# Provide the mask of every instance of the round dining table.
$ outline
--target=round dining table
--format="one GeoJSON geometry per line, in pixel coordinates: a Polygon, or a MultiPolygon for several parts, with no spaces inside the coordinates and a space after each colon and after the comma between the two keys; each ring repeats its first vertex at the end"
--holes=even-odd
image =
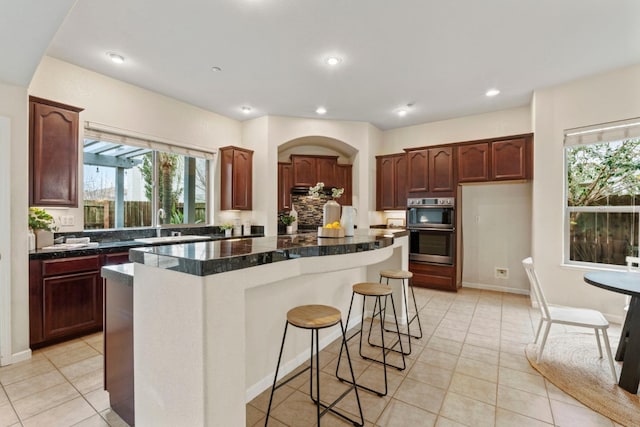
{"type": "Polygon", "coordinates": [[[618,385],[630,393],[637,394],[640,377],[640,272],[599,271],[584,273],[584,282],[597,287],[631,296],[631,299],[621,334],[615,359],[623,362],[618,385]]]}

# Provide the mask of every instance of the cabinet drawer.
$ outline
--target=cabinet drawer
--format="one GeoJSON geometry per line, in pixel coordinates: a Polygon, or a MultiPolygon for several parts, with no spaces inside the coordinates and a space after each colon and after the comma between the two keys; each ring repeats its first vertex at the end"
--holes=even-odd
{"type": "Polygon", "coordinates": [[[104,261],[103,265],[105,266],[122,264],[130,262],[129,259],[129,253],[127,252],[119,252],[121,253],[105,254],[104,257],[104,261]]]}
{"type": "Polygon", "coordinates": [[[412,282],[415,286],[452,291],[457,291],[455,276],[455,267],[451,266],[439,266],[435,265],[410,262],[409,265],[409,270],[414,274],[412,282]]]}
{"type": "Polygon", "coordinates": [[[77,257],[65,259],[48,260],[42,261],[42,274],[44,277],[48,276],[95,270],[100,270],[100,260],[98,255],[92,255],[94,256],[77,257]]]}

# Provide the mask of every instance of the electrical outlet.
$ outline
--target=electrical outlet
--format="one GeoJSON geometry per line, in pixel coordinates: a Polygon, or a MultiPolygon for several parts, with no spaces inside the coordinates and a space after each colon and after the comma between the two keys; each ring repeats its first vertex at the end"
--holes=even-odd
{"type": "Polygon", "coordinates": [[[74,224],[74,216],[72,215],[65,215],[67,216],[63,216],[59,217],[60,223],[63,226],[73,226],[74,224]]]}
{"type": "Polygon", "coordinates": [[[509,274],[508,268],[495,267],[495,277],[497,278],[504,279],[508,279],[508,272],[509,274]]]}

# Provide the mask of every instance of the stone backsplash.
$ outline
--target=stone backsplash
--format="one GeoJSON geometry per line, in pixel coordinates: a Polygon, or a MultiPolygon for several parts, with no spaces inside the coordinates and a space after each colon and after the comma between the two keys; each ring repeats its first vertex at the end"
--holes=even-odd
{"type": "Polygon", "coordinates": [[[326,202],[332,198],[326,195],[321,195],[317,198],[306,195],[294,194],[292,196],[292,202],[298,214],[298,227],[314,227],[321,226],[323,221],[323,207],[326,202]]]}

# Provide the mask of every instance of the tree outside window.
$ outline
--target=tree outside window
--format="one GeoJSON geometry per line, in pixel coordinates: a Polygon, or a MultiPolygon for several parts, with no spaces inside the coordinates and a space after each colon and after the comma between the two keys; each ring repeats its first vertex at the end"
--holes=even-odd
{"type": "Polygon", "coordinates": [[[640,139],[621,140],[584,145],[569,146],[565,148],[567,172],[566,188],[567,200],[568,238],[568,261],[616,265],[624,265],[626,256],[630,255],[637,256],[640,225],[640,139]]]}

